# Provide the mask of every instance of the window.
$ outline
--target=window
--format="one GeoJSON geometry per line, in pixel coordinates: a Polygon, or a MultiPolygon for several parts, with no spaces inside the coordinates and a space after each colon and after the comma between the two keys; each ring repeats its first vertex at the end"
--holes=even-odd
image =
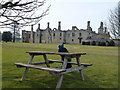
{"type": "Polygon", "coordinates": [[[55,32],[53,35],[53,39],[55,39],[55,32]]]}
{"type": "Polygon", "coordinates": [[[70,37],[70,34],[68,34],[68,37],[70,37]]]}
{"type": "Polygon", "coordinates": [[[31,37],[30,33],[28,37],[30,38],[31,37]]]}
{"type": "Polygon", "coordinates": [[[62,33],[60,33],[60,36],[62,36],[62,33]]]}
{"type": "Polygon", "coordinates": [[[81,35],[83,34],[79,33],[79,37],[83,36],[81,35]]]}
{"type": "Polygon", "coordinates": [[[55,33],[53,35],[55,38],[55,33]]]}
{"type": "Polygon", "coordinates": [[[75,37],[75,33],[72,33],[72,36],[75,37]]]}
{"type": "Polygon", "coordinates": [[[39,36],[39,34],[36,35],[39,36]]]}
{"type": "Polygon", "coordinates": [[[72,39],[72,43],[74,40],[75,39],[72,39]]]}

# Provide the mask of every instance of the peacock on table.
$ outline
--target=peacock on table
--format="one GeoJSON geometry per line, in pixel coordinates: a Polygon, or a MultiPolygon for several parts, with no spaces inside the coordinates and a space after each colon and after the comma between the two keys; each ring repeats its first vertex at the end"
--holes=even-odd
{"type": "MultiPolygon", "coordinates": [[[[64,46],[65,43],[62,43],[62,45],[59,45],[58,48],[58,52],[67,52],[68,54],[68,51],[64,46]]],[[[72,66],[72,65],[68,63],[66,68],[71,68],[72,66]]],[[[62,61],[64,61],[64,56],[61,56],[62,61]]],[[[71,59],[68,59],[68,62],[71,62],[71,59]]]]}

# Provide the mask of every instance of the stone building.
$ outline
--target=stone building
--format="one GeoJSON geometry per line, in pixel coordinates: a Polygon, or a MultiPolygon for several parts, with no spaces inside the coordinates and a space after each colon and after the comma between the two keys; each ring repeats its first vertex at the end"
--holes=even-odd
{"type": "Polygon", "coordinates": [[[40,28],[40,24],[38,24],[38,27],[36,31],[33,31],[33,24],[31,27],[31,31],[29,31],[23,30],[22,33],[22,42],[27,43],[61,43],[63,42],[71,44],[82,44],[82,42],[93,42],[91,41],[100,42],[106,42],[110,40],[110,36],[109,32],[108,32],[106,27],[103,26],[103,22],[100,23],[100,27],[98,29],[98,33],[97,33],[94,31],[92,29],[90,25],[90,21],[87,22],[87,29],[78,29],[75,25],[74,27],[73,25],[71,30],[61,30],[61,23],[59,20],[58,24],[58,28],[54,28],[52,29],[51,30],[49,21],[47,24],[47,28],[46,29],[42,29],[40,28]]]}

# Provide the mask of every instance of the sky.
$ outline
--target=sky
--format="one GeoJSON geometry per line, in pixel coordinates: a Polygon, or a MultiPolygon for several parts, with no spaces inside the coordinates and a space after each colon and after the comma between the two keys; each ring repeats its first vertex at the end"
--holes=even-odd
{"type": "MultiPolygon", "coordinates": [[[[47,6],[51,5],[49,12],[49,14],[47,16],[43,17],[41,21],[38,23],[40,23],[40,27],[41,29],[45,29],[47,26],[47,22],[50,22],[50,28],[57,28],[58,26],[58,21],[61,21],[61,29],[63,30],[67,30],[72,28],[72,26],[77,26],[79,30],[80,29],[86,29],[87,27],[87,21],[88,21],[92,22],[90,24],[93,30],[97,32],[100,25],[100,22],[106,23],[104,22],[108,23],[108,18],[110,11],[110,9],[112,9],[118,6],[117,5],[117,4],[119,0],[47,0],[45,6],[45,7],[49,7],[47,6]]],[[[28,27],[24,27],[23,29],[30,31],[31,27],[30,26],[28,27]]],[[[37,25],[34,26],[34,32],[37,28],[37,25]]]]}

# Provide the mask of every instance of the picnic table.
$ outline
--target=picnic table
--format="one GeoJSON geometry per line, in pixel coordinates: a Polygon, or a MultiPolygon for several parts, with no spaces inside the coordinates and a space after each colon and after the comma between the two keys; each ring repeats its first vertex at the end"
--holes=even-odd
{"type": "Polygon", "coordinates": [[[14,64],[18,67],[26,67],[26,68],[22,77],[21,80],[24,80],[26,76],[28,71],[29,71],[29,68],[33,68],[35,69],[48,71],[52,74],[57,75],[59,76],[58,81],[56,87],[56,89],[60,88],[63,80],[64,74],[69,73],[74,71],[78,71],[79,69],[80,75],[82,80],[84,80],[83,69],[87,67],[92,65],[93,64],[81,63],[80,60],[81,55],[86,55],[86,53],[70,53],[56,52],[52,52],[36,51],[31,51],[29,52],[25,52],[28,53],[30,56],[30,60],[29,58],[28,64],[22,63],[16,63],[14,64]],[[42,55],[45,61],[43,62],[36,63],[32,63],[34,56],[39,56],[37,55],[42,55]],[[48,55],[50,54],[51,55],[59,55],[65,59],[63,60],[56,60],[48,59],[47,56],[48,55]],[[51,68],[51,66],[49,66],[53,63],[62,63],[62,68],[51,68]],[[67,64],[77,65],[76,67],[66,68],[67,64]],[[71,58],[76,58],[76,62],[69,62],[68,59],[73,59],[71,58]],[[43,65],[44,64],[47,66],[45,67],[39,65],[43,65]]]}

